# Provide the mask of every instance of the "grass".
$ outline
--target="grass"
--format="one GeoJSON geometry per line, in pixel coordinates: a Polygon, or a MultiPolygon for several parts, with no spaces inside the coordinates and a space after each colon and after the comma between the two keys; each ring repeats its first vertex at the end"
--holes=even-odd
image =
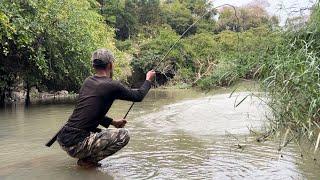
{"type": "Polygon", "coordinates": [[[268,67],[267,74],[264,80],[265,88],[268,92],[271,98],[268,106],[272,107],[274,116],[270,126],[271,129],[278,130],[285,129],[284,138],[284,145],[289,141],[293,139],[298,139],[302,138],[307,140],[314,145],[314,153],[318,150],[320,142],[320,53],[320,45],[319,41],[320,35],[320,12],[319,3],[317,3],[309,21],[307,26],[297,31],[288,31],[284,33],[283,32],[284,42],[276,46],[275,53],[270,56],[268,67]]]}
{"type": "MultiPolygon", "coordinates": [[[[272,110],[272,117],[270,117],[270,125],[267,134],[269,135],[273,134],[279,136],[283,139],[282,148],[292,141],[296,141],[302,138],[306,139],[313,144],[315,153],[319,149],[320,143],[320,40],[320,11],[319,2],[314,6],[311,17],[306,26],[297,30],[288,28],[287,30],[261,31],[264,29],[256,29],[251,31],[238,33],[241,40],[240,44],[231,46],[223,49],[217,58],[217,62],[212,72],[198,81],[196,85],[200,88],[209,91],[223,90],[223,86],[230,89],[249,90],[246,86],[240,87],[234,87],[243,80],[252,80],[262,82],[262,87],[253,89],[266,91],[270,99],[267,103],[272,110]],[[265,32],[263,36],[256,36],[260,32],[265,32]],[[231,50],[233,46],[238,48],[231,50]]],[[[179,84],[174,87],[183,88],[190,88],[189,84],[179,84]]],[[[229,33],[234,36],[234,31],[229,33]]]]}

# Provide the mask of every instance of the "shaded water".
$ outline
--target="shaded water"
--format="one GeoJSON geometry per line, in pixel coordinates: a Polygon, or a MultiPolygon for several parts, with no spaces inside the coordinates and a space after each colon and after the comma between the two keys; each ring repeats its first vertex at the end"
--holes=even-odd
{"type": "MultiPolygon", "coordinates": [[[[229,98],[229,94],[211,95],[189,90],[158,90],[150,92],[144,102],[136,104],[129,115],[127,127],[131,133],[131,140],[125,148],[116,154],[102,161],[103,167],[92,170],[81,169],[76,166],[76,160],[69,157],[55,144],[50,149],[44,146],[45,142],[49,139],[64,122],[72,112],[73,104],[49,105],[36,105],[26,109],[19,106],[0,110],[0,157],[1,161],[0,168],[0,179],[151,179],[300,179],[320,179],[320,165],[310,156],[301,157],[299,148],[292,143],[280,153],[276,150],[280,143],[272,141],[258,143],[254,141],[255,137],[249,133],[249,129],[260,130],[266,122],[265,118],[265,106],[256,98],[248,98],[239,106],[235,108],[235,102],[239,102],[248,92],[238,93],[229,98]]],[[[116,118],[122,118],[131,103],[118,101],[111,108],[110,116],[116,118]]]]}

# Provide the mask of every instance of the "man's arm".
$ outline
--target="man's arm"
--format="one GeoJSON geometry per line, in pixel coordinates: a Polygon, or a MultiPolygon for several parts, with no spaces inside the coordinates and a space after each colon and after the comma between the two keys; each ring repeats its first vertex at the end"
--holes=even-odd
{"type": "Polygon", "coordinates": [[[104,127],[107,128],[109,127],[113,120],[112,118],[105,116],[104,118],[99,121],[99,124],[104,127]]]}
{"type": "Polygon", "coordinates": [[[146,80],[143,84],[139,89],[131,89],[125,86],[120,83],[117,84],[117,87],[115,91],[115,99],[125,100],[130,101],[137,102],[141,102],[148,92],[151,87],[151,82],[146,80]]]}
{"type": "Polygon", "coordinates": [[[107,128],[111,125],[112,125],[117,128],[123,128],[127,122],[125,119],[115,120],[112,119],[112,118],[105,116],[104,119],[100,120],[99,124],[104,127],[107,128]]]}
{"type": "Polygon", "coordinates": [[[136,102],[141,102],[148,92],[151,87],[151,81],[154,79],[155,75],[155,71],[152,70],[147,73],[145,82],[143,84],[139,89],[131,89],[125,86],[120,83],[117,83],[117,87],[115,91],[115,95],[116,99],[131,101],[136,102]]]}

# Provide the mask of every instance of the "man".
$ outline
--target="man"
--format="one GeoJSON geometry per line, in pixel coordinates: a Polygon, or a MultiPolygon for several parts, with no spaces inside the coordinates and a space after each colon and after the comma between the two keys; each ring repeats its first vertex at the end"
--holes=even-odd
{"type": "Polygon", "coordinates": [[[148,72],[146,76],[146,80],[139,89],[130,89],[121,84],[120,82],[112,80],[114,66],[113,62],[114,58],[111,52],[106,49],[99,49],[92,54],[92,63],[96,73],[95,75],[87,78],[84,82],[80,90],[78,99],[74,110],[66,124],[61,130],[57,136],[57,140],[61,147],[72,157],[79,159],[77,163],[80,166],[91,167],[100,166],[99,161],[115,153],[125,146],[126,146],[130,138],[127,130],[123,128],[127,122],[125,119],[115,120],[109,117],[105,116],[112,104],[114,100],[118,99],[137,102],[141,102],[151,87],[151,82],[156,74],[153,70],[148,72]],[[98,125],[108,128],[110,124],[118,129],[110,129],[102,130],[97,128],[98,125]]]}

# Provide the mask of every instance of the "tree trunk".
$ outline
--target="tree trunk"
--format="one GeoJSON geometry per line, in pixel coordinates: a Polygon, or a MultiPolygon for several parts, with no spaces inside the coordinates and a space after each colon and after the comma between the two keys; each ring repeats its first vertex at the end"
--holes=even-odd
{"type": "Polygon", "coordinates": [[[26,82],[26,95],[25,106],[29,106],[31,102],[30,99],[30,87],[29,82],[26,82]]]}
{"type": "Polygon", "coordinates": [[[0,92],[0,106],[4,106],[5,102],[5,91],[1,91],[3,92],[0,92]]]}

